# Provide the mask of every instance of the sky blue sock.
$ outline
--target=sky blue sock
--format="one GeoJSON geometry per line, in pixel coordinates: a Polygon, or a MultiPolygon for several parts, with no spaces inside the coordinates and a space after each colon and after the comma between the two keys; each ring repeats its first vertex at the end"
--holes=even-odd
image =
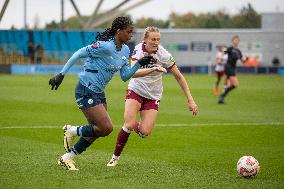
{"type": "Polygon", "coordinates": [[[77,155],[80,154],[86,150],[92,143],[89,142],[82,137],[80,137],[80,138],[76,144],[72,147],[72,151],[77,155]]]}
{"type": "Polygon", "coordinates": [[[94,133],[93,125],[85,125],[87,126],[82,126],[77,128],[77,133],[79,136],[86,137],[97,137],[95,131],[94,133]]]}

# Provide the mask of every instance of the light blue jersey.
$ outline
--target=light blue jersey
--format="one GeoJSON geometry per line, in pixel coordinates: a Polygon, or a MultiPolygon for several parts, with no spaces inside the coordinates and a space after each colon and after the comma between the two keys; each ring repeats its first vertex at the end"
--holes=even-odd
{"type": "Polygon", "coordinates": [[[71,67],[77,61],[81,58],[87,58],[84,65],[84,71],[79,74],[79,79],[80,83],[97,93],[103,92],[107,84],[111,79],[116,72],[120,71],[121,80],[126,81],[139,69],[140,65],[137,63],[130,67],[128,61],[129,61],[130,51],[127,45],[123,44],[121,50],[117,50],[113,39],[108,41],[99,41],[91,45],[89,45],[80,49],[72,55],[61,71],[62,74],[65,75],[71,67]]]}

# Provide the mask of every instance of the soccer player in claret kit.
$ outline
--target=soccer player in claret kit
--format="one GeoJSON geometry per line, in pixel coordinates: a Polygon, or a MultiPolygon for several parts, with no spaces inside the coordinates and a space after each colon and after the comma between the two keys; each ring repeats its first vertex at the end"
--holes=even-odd
{"type": "Polygon", "coordinates": [[[224,100],[227,94],[234,89],[239,86],[239,83],[236,74],[236,65],[238,60],[240,60],[244,63],[247,59],[247,57],[243,57],[242,53],[238,48],[239,43],[240,41],[240,37],[238,36],[233,36],[232,41],[232,46],[226,49],[225,53],[228,54],[228,59],[226,64],[225,65],[225,71],[224,69],[225,77],[225,82],[228,82],[228,84],[225,83],[223,92],[222,93],[219,97],[218,103],[220,104],[224,104],[224,100]]]}
{"type": "Polygon", "coordinates": [[[71,67],[77,61],[81,58],[87,58],[84,65],[84,71],[79,76],[79,81],[75,90],[75,94],[76,102],[88,121],[88,124],[84,126],[76,126],[66,125],[63,127],[64,133],[64,147],[67,153],[61,156],[58,161],[58,164],[69,170],[78,170],[75,166],[73,159],[74,156],[80,154],[86,150],[97,138],[107,136],[112,132],[113,128],[112,122],[107,112],[107,104],[104,91],[106,86],[116,72],[120,71],[121,80],[126,81],[142,66],[144,66],[154,61],[151,56],[142,57],[131,67],[128,62],[130,51],[128,46],[124,44],[130,40],[133,29],[133,22],[127,17],[118,17],[113,22],[111,28],[106,29],[103,33],[97,36],[97,42],[80,49],[72,55],[59,74],[50,79],[49,83],[55,91],[61,83],[65,75],[71,67]],[[77,143],[73,147],[73,141],[76,136],[81,136],[77,143]]]}
{"type": "MultiPolygon", "coordinates": [[[[218,95],[219,91],[219,84],[224,74],[224,67],[227,62],[228,56],[225,52],[226,48],[225,46],[221,46],[220,49],[216,55],[216,64],[215,66],[216,78],[217,76],[215,84],[214,93],[216,95],[218,95]]],[[[225,85],[227,84],[225,80],[225,85]]]]}
{"type": "Polygon", "coordinates": [[[166,68],[172,72],[185,95],[187,99],[187,105],[190,111],[195,115],[198,113],[198,108],[191,94],[187,83],[184,77],[179,70],[172,55],[160,45],[160,33],[158,28],[154,27],[147,27],[144,32],[143,42],[135,46],[132,57],[134,63],[139,59],[148,55],[152,55],[155,60],[155,64],[147,65],[147,67],[139,69],[134,75],[132,79],[130,80],[126,94],[125,101],[124,124],[118,135],[114,152],[111,159],[107,165],[108,166],[116,166],[122,151],[127,142],[131,132],[133,130],[142,138],[148,137],[154,127],[157,118],[160,99],[161,99],[163,90],[162,79],[163,73],[167,72],[166,68]],[[140,121],[136,123],[136,116],[140,111],[140,121]]]}

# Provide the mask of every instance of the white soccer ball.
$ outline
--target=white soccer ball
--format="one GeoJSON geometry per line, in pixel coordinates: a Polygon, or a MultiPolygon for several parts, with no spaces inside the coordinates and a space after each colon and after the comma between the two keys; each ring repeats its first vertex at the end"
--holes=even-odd
{"type": "Polygon", "coordinates": [[[255,177],[258,173],[260,169],[260,166],[258,161],[252,156],[244,156],[240,158],[237,163],[237,170],[240,175],[245,178],[250,178],[255,177]]]}

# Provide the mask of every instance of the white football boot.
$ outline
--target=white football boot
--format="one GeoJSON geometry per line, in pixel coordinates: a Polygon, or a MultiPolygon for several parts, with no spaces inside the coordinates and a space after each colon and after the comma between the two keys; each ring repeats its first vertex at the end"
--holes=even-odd
{"type": "Polygon", "coordinates": [[[62,160],[64,159],[61,157],[60,157],[58,161],[58,165],[62,166],[67,169],[70,170],[75,171],[79,170],[75,167],[75,162],[71,159],[62,160]]]}
{"type": "Polygon", "coordinates": [[[116,166],[118,164],[119,158],[120,157],[112,157],[108,164],[107,165],[107,166],[112,167],[116,166]]]}
{"type": "Polygon", "coordinates": [[[63,142],[64,144],[64,148],[66,152],[70,152],[72,148],[73,144],[73,141],[76,136],[77,135],[72,134],[72,132],[70,130],[71,127],[75,127],[76,126],[66,125],[63,128],[64,134],[64,138],[63,142]]]}

